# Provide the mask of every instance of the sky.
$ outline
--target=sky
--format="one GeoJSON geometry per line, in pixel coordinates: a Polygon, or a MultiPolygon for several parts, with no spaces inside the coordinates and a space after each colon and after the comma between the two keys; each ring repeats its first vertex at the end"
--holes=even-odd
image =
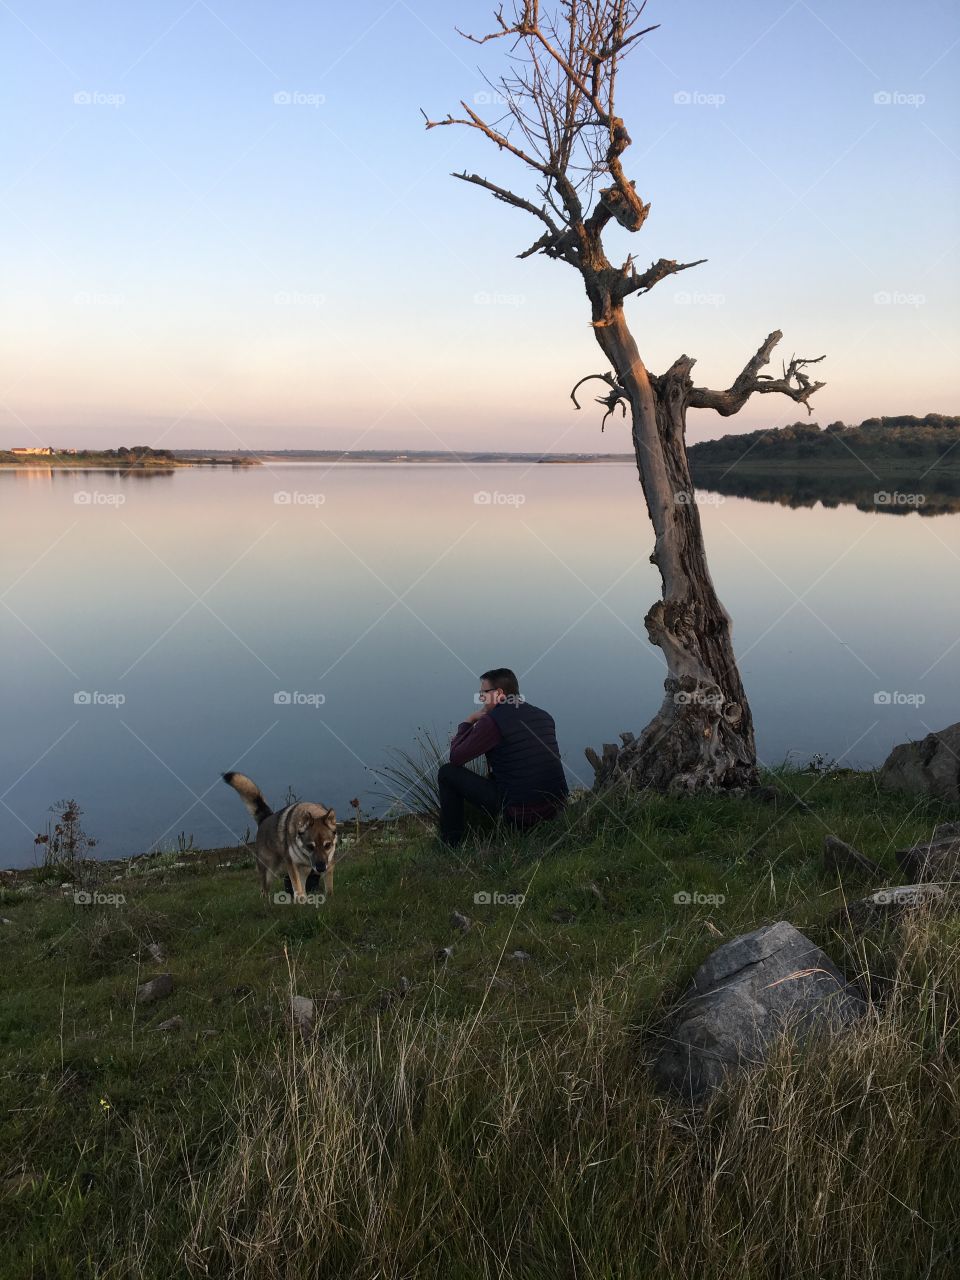
{"type": "MultiPolygon", "coordinates": [[[[420,109],[439,119],[464,99],[484,110],[487,81],[504,68],[505,44],[469,45],[453,29],[490,30],[490,0],[365,0],[352,4],[154,0],[148,5],[0,0],[0,242],[4,258],[0,334],[0,447],[54,443],[63,447],[380,448],[625,451],[628,429],[570,405],[572,383],[604,368],[579,275],[562,262],[516,256],[540,235],[539,223],[449,175],[464,168],[534,196],[533,175],[471,130],[424,128],[420,109]]],[[[774,357],[826,355],[812,421],[858,421],[878,414],[960,413],[957,362],[960,12],[941,0],[919,0],[910,8],[884,0],[738,0],[648,0],[646,23],[660,23],[623,65],[618,106],[634,139],[624,165],[652,210],[641,232],[609,237],[612,258],[708,260],[626,303],[641,355],[655,374],[688,353],[698,385],[726,388],[773,328],[785,333],[774,357]]],[[[755,396],[735,419],[692,410],[688,440],[794,422],[807,415],[785,396],[755,396]]]]}

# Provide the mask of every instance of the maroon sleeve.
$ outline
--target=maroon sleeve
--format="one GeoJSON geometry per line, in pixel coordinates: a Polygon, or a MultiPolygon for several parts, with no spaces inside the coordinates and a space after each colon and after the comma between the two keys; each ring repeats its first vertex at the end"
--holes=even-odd
{"type": "Polygon", "coordinates": [[[501,734],[494,720],[489,715],[485,715],[473,723],[462,722],[452,740],[450,748],[450,764],[463,765],[485,753],[497,745],[501,740],[501,734]]]}

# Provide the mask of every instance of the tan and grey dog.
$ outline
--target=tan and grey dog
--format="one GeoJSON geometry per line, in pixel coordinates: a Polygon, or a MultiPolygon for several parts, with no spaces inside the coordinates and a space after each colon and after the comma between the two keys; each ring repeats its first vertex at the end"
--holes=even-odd
{"type": "Polygon", "coordinates": [[[247,776],[237,772],[230,772],[222,775],[225,782],[236,790],[257,824],[255,855],[260,872],[262,892],[266,894],[270,875],[289,875],[296,899],[302,902],[305,898],[305,880],[311,870],[324,873],[326,895],[332,894],[335,847],[337,840],[335,811],[318,804],[298,801],[276,812],[271,811],[257,785],[247,776]]]}

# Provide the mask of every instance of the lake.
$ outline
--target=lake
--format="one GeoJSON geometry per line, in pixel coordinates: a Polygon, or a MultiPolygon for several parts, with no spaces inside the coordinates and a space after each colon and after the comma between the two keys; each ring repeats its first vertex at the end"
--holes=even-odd
{"type": "MultiPolygon", "coordinates": [[[[199,846],[234,842],[250,824],[237,796],[219,780],[224,769],[249,772],[276,807],[288,792],[333,805],[344,819],[358,796],[365,814],[386,812],[391,796],[374,772],[425,729],[446,737],[471,710],[480,671],[503,664],[517,670],[525,697],[553,713],[571,786],[593,782],[582,750],[643,727],[662,699],[663,657],[646,639],[642,616],[659,594],[659,577],[648,560],[653,536],[633,465],[275,464],[247,468],[183,469],[161,474],[35,470],[0,473],[3,531],[0,582],[4,729],[0,751],[0,866],[28,866],[53,802],[76,797],[103,857],[175,845],[183,832],[199,846]]],[[[960,516],[861,510],[852,505],[796,507],[698,490],[709,559],[718,593],[734,620],[735,644],[764,762],[805,761],[817,752],[853,767],[876,766],[896,743],[960,720],[960,516]]]]}

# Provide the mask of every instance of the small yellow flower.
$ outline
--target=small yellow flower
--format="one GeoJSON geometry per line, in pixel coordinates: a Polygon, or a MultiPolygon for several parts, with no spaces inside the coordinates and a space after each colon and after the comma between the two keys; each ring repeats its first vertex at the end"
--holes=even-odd
{"type": "Polygon", "coordinates": [[[99,1101],[100,1106],[105,1110],[110,1110],[111,1105],[106,1099],[101,1097],[99,1101]]]}

